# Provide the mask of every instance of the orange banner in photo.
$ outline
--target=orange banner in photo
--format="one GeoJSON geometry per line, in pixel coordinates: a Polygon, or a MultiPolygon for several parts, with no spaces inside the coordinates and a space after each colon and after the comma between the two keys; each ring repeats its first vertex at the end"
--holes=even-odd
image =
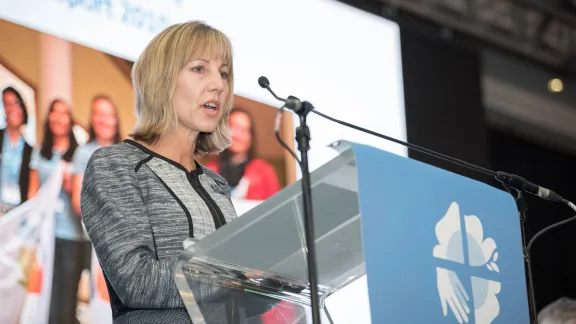
{"type": "Polygon", "coordinates": [[[43,269],[36,259],[35,259],[29,275],[28,290],[28,292],[34,294],[34,293],[39,294],[41,293],[42,287],[43,273],[43,269]]]}

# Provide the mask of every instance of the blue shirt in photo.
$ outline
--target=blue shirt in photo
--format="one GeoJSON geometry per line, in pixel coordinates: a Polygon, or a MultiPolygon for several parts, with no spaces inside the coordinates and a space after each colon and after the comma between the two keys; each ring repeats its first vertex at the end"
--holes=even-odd
{"type": "Polygon", "coordinates": [[[25,142],[24,138],[21,135],[16,143],[11,142],[8,134],[5,134],[2,147],[0,169],[1,167],[0,179],[1,183],[0,190],[1,202],[5,207],[12,208],[20,204],[21,202],[19,179],[25,142]]]}
{"type": "MultiPolygon", "coordinates": [[[[83,235],[80,217],[74,211],[71,204],[71,199],[68,193],[67,193],[62,189],[58,198],[55,214],[55,235],[57,238],[69,240],[82,240],[83,235]]],[[[38,172],[40,182],[40,186],[47,180],[54,170],[57,164],[62,158],[63,153],[54,151],[52,158],[48,160],[41,156],[39,149],[34,149],[31,157],[30,168],[38,172]]]]}

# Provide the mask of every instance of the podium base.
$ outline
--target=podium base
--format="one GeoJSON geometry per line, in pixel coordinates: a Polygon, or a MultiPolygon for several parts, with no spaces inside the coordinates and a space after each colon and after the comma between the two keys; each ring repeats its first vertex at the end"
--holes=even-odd
{"type": "MultiPolygon", "coordinates": [[[[274,318],[281,318],[280,322],[274,319],[274,323],[299,324],[307,324],[311,322],[311,299],[309,283],[273,272],[265,272],[228,263],[208,257],[200,257],[197,251],[193,255],[186,252],[182,254],[176,265],[175,272],[176,283],[180,291],[189,290],[190,294],[182,296],[184,303],[193,323],[217,323],[244,324],[261,323],[260,319],[265,313],[274,312],[274,318]]],[[[325,299],[336,291],[329,287],[319,286],[319,296],[324,323],[331,323],[330,317],[324,303],[325,299]]]]}

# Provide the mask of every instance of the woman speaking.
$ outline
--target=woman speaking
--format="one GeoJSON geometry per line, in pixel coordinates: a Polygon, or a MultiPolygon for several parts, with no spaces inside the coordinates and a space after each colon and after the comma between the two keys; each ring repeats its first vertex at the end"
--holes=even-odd
{"type": "Polygon", "coordinates": [[[87,231],[92,242],[104,273],[110,297],[114,323],[191,323],[173,279],[173,270],[177,257],[183,250],[183,241],[190,237],[199,240],[237,217],[231,202],[228,184],[222,177],[197,163],[193,157],[220,152],[230,144],[230,137],[227,118],[232,105],[233,93],[233,67],[230,41],[223,33],[200,22],[189,22],[172,26],[163,31],[150,42],[133,66],[132,77],[136,101],[137,122],[130,141],[97,149],[88,162],[81,194],[81,209],[87,231]]]}

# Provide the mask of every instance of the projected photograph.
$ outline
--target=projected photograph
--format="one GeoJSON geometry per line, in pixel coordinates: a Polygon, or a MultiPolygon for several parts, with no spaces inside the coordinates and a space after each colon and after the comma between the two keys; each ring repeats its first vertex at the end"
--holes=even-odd
{"type": "MultiPolygon", "coordinates": [[[[108,124],[114,125],[114,143],[126,138],[135,124],[133,91],[131,83],[132,61],[0,19],[0,38],[10,45],[0,47],[0,87],[3,92],[0,117],[0,128],[7,144],[14,137],[33,151],[16,158],[4,148],[1,165],[19,167],[21,175],[35,179],[26,184],[29,197],[53,197],[41,202],[43,209],[54,211],[56,242],[48,246],[41,238],[41,227],[31,232],[18,224],[37,221],[36,214],[16,208],[26,197],[15,202],[8,199],[8,179],[2,178],[2,210],[0,236],[13,243],[0,246],[0,268],[5,274],[0,285],[0,300],[3,305],[13,305],[0,310],[0,323],[16,323],[37,312],[39,306],[44,305],[44,317],[59,320],[53,316],[69,316],[71,311],[81,324],[111,322],[109,299],[102,271],[85,234],[76,237],[71,224],[63,224],[61,219],[77,220],[77,226],[82,226],[80,222],[79,190],[74,189],[84,173],[76,167],[76,158],[84,156],[85,163],[93,150],[84,149],[102,133],[97,127],[91,127],[94,118],[109,118],[108,124]],[[56,172],[56,161],[41,154],[42,147],[56,143],[63,133],[70,142],[62,157],[69,167],[64,173],[62,182],[57,184],[50,183],[51,174],[56,172]]],[[[295,165],[293,160],[277,141],[274,131],[274,124],[278,109],[269,105],[236,95],[229,121],[233,137],[232,145],[220,155],[199,157],[198,161],[223,176],[230,184],[233,203],[239,216],[295,180],[295,165]]],[[[294,135],[291,115],[285,112],[279,134],[293,148],[294,135]]],[[[16,174],[14,184],[22,186],[16,174]]],[[[20,142],[9,146],[17,149],[20,142]]],[[[275,314],[267,314],[270,319],[275,314]]]]}

